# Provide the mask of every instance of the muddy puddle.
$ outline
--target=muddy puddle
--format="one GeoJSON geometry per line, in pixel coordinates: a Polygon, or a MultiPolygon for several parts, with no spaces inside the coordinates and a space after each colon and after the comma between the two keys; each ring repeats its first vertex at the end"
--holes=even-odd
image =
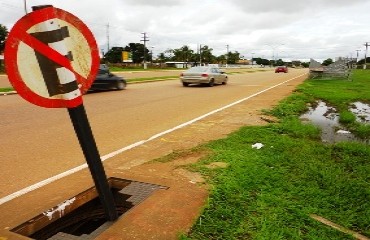
{"type": "Polygon", "coordinates": [[[370,124],[370,105],[360,102],[356,102],[351,106],[350,111],[356,115],[356,120],[362,123],[366,124],[370,124]]]}
{"type": "MultiPolygon", "coordinates": [[[[361,142],[369,144],[369,141],[365,141],[358,138],[354,136],[351,132],[347,131],[344,127],[339,124],[339,115],[334,107],[327,106],[326,102],[319,101],[317,106],[314,108],[310,107],[308,112],[300,116],[301,121],[305,122],[309,122],[320,128],[322,133],[321,138],[323,142],[332,143],[347,141],[354,141],[361,142]]],[[[350,110],[355,114],[360,122],[366,123],[370,123],[370,106],[359,102],[355,102],[352,106],[350,110]]]]}

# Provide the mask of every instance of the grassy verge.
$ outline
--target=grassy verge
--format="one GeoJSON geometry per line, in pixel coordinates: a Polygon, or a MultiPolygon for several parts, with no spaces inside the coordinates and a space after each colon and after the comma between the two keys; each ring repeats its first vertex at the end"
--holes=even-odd
{"type": "Polygon", "coordinates": [[[355,116],[350,112],[348,110],[352,103],[359,101],[366,103],[370,103],[370,90],[369,86],[370,72],[367,70],[355,70],[353,73],[353,81],[336,80],[314,80],[308,81],[299,88],[299,91],[308,96],[323,100],[336,108],[340,115],[340,122],[344,125],[351,131],[361,138],[370,138],[370,125],[364,125],[355,121],[355,116]]]}
{"type": "Polygon", "coordinates": [[[177,79],[180,77],[178,75],[174,76],[167,76],[157,77],[135,78],[127,79],[127,82],[137,82],[154,81],[166,80],[173,79],[177,79]]]}
{"type": "Polygon", "coordinates": [[[354,239],[350,234],[339,231],[312,218],[313,213],[343,227],[370,237],[370,146],[359,143],[340,143],[333,145],[323,144],[320,140],[320,131],[311,124],[302,124],[297,117],[307,108],[307,104],[319,99],[327,101],[341,111],[345,111],[347,106],[353,101],[369,99],[370,81],[366,81],[370,76],[367,72],[355,71],[353,82],[341,81],[307,81],[297,89],[295,93],[283,101],[270,112],[280,119],[279,123],[258,127],[244,127],[227,138],[206,144],[206,148],[212,152],[209,157],[190,167],[192,170],[201,172],[208,180],[212,187],[208,203],[189,234],[179,237],[183,239],[354,239]],[[212,162],[226,162],[230,166],[225,169],[210,169],[205,166],[212,162]],[[265,145],[260,149],[251,148],[256,142],[265,145]]]}
{"type": "Polygon", "coordinates": [[[14,89],[12,88],[0,88],[0,92],[7,92],[14,91],[14,89]]]}
{"type": "Polygon", "coordinates": [[[125,72],[146,71],[156,71],[173,70],[180,70],[182,69],[174,68],[151,68],[143,69],[143,67],[131,68],[124,68],[113,66],[109,67],[109,68],[111,72],[125,72]]]}

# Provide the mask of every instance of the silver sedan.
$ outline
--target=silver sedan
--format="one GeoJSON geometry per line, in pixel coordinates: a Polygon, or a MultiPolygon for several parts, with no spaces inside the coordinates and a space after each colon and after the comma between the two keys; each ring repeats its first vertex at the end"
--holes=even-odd
{"type": "Polygon", "coordinates": [[[213,87],[215,83],[216,84],[223,84],[223,85],[227,84],[228,80],[228,78],[227,74],[216,67],[198,66],[200,67],[193,67],[184,72],[180,74],[180,79],[184,87],[190,86],[188,85],[191,84],[206,84],[211,87],[213,87]]]}

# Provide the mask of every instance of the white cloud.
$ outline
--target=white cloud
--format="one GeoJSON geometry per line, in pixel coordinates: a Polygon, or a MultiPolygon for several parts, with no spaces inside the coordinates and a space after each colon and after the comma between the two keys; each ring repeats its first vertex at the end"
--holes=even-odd
{"type": "MultiPolygon", "coordinates": [[[[364,49],[363,44],[370,39],[369,16],[370,0],[335,0],[331,1],[319,0],[280,0],[249,1],[241,0],[189,0],[185,1],[175,0],[158,0],[154,1],[140,0],[107,0],[103,1],[71,0],[49,0],[48,3],[72,13],[80,18],[90,27],[96,38],[100,48],[106,50],[108,36],[107,32],[109,23],[109,38],[110,46],[124,46],[131,42],[140,42],[142,32],[147,32],[149,39],[148,46],[155,46],[154,52],[158,54],[169,48],[178,48],[187,44],[195,49],[198,44],[206,44],[213,48],[216,55],[225,53],[227,44],[231,51],[237,51],[250,58],[252,53],[256,56],[272,57],[272,55],[294,58],[322,58],[351,55],[358,49],[364,49]]],[[[0,23],[10,27],[24,14],[22,1],[6,0],[0,0],[2,11],[0,18],[0,23]]],[[[28,4],[36,5],[45,4],[45,0],[27,0],[28,4]]]]}

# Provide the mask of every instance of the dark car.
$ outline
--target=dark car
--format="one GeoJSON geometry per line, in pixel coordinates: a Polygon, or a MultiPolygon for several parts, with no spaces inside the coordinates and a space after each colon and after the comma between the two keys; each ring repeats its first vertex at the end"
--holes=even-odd
{"type": "Polygon", "coordinates": [[[108,66],[104,64],[100,64],[98,73],[90,89],[93,90],[113,89],[122,90],[126,88],[127,83],[125,79],[123,78],[110,73],[108,66]]]}
{"type": "Polygon", "coordinates": [[[276,73],[285,72],[283,73],[288,73],[288,68],[285,66],[278,66],[277,68],[276,66],[275,73],[276,73]]]}

